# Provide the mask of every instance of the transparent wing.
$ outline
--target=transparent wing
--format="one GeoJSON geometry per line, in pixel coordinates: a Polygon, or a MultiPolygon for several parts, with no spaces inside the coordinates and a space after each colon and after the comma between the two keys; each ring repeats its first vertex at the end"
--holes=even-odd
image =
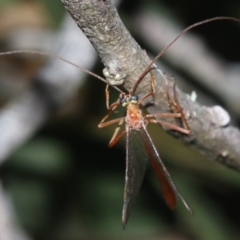
{"type": "Polygon", "coordinates": [[[147,159],[149,159],[156,172],[157,175],[160,182],[164,198],[166,202],[170,208],[175,208],[177,200],[176,196],[178,196],[181,200],[187,209],[188,209],[192,215],[193,211],[184,198],[172,180],[170,175],[163,163],[148,133],[144,124],[142,124],[142,127],[138,130],[130,128],[126,128],[126,168],[125,179],[124,200],[124,204],[123,208],[122,219],[123,227],[125,228],[127,222],[137,194],[142,183],[146,167],[147,159]]]}
{"type": "Polygon", "coordinates": [[[166,202],[170,208],[174,208],[176,205],[176,195],[179,197],[185,206],[190,212],[193,215],[193,211],[184,198],[172,180],[170,175],[163,163],[151,139],[146,129],[146,125],[142,125],[141,132],[146,151],[149,159],[156,172],[157,175],[160,182],[164,198],[166,202]]]}
{"type": "Polygon", "coordinates": [[[144,143],[142,138],[141,129],[139,130],[133,129],[126,126],[126,165],[125,180],[124,199],[124,203],[123,207],[122,218],[123,228],[125,228],[127,222],[137,194],[142,183],[145,172],[148,157],[145,148],[144,143]]]}

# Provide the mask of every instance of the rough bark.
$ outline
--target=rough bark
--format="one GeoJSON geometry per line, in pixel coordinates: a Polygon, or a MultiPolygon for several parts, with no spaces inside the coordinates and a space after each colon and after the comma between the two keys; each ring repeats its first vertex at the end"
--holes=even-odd
{"type": "MultiPolygon", "coordinates": [[[[98,53],[105,67],[105,74],[110,83],[115,85],[122,84],[126,90],[130,90],[134,83],[146,67],[149,62],[149,60],[145,53],[131,36],[121,21],[114,6],[110,0],[61,0],[68,11],[78,25],[89,39],[98,53]]],[[[240,148],[238,147],[240,143],[240,134],[239,130],[233,127],[229,126],[230,118],[227,112],[220,107],[215,106],[211,108],[199,105],[197,102],[192,101],[190,97],[182,92],[181,90],[177,89],[179,101],[185,113],[191,129],[190,135],[181,135],[177,134],[177,136],[182,138],[183,140],[208,157],[222,163],[229,167],[240,170],[240,148]]],[[[144,103],[150,113],[156,113],[169,111],[169,106],[166,99],[165,86],[161,71],[154,71],[156,82],[156,93],[153,99],[149,99],[149,101],[144,103]]],[[[142,95],[150,90],[149,78],[145,78],[139,85],[135,94],[142,95]]],[[[176,135],[173,131],[170,132],[176,135]]]]}

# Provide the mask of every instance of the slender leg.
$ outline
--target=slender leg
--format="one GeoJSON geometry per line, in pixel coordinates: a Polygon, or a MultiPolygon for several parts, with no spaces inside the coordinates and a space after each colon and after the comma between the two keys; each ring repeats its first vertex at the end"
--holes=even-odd
{"type": "Polygon", "coordinates": [[[149,119],[152,118],[160,117],[167,118],[171,118],[175,117],[176,118],[181,117],[181,114],[179,113],[159,113],[155,114],[151,114],[145,115],[145,118],[149,119]]]}
{"type": "Polygon", "coordinates": [[[118,134],[121,127],[124,122],[125,118],[123,118],[119,121],[118,128],[117,126],[110,141],[108,145],[110,147],[114,146],[124,134],[125,134],[126,130],[123,131],[119,134],[118,134]]]}
{"type": "MultiPolygon", "coordinates": [[[[114,103],[109,107],[109,111],[107,115],[105,115],[103,119],[102,119],[98,125],[99,128],[101,128],[112,124],[116,122],[113,120],[111,120],[107,122],[105,122],[107,118],[108,118],[114,113],[114,109],[117,109],[115,108],[121,104],[118,102],[116,102],[114,103]],[[106,123],[111,122],[114,121],[113,123],[108,124],[106,123]]],[[[116,118],[115,120],[117,120],[116,118]]]]}
{"type": "MultiPolygon", "coordinates": [[[[115,145],[118,141],[125,133],[126,132],[125,130],[119,134],[118,134],[123,123],[124,123],[125,117],[122,117],[115,119],[107,121],[106,120],[113,114],[115,109],[120,105],[120,101],[119,100],[113,103],[109,106],[109,86],[107,83],[105,90],[106,102],[106,106],[109,111],[107,115],[102,119],[98,125],[99,128],[103,128],[113,124],[116,123],[118,123],[118,127],[116,127],[116,128],[111,139],[109,143],[109,147],[111,147],[115,145]]],[[[120,94],[120,99],[125,93],[121,92],[123,93],[120,94]]]]}
{"type": "Polygon", "coordinates": [[[139,101],[139,103],[140,105],[142,101],[151,96],[155,94],[155,78],[152,72],[152,70],[150,70],[151,78],[151,83],[152,91],[143,96],[139,101]]]}
{"type": "Polygon", "coordinates": [[[99,128],[103,128],[113,124],[116,123],[118,123],[118,128],[117,126],[110,141],[108,145],[110,147],[114,146],[125,133],[126,132],[125,130],[119,134],[118,134],[123,123],[124,123],[125,117],[123,117],[107,121],[108,122],[105,122],[108,117],[110,117],[111,114],[114,113],[114,109],[116,109],[116,107],[120,105],[119,101],[115,102],[109,106],[109,95],[108,84],[105,91],[106,99],[106,105],[108,110],[109,110],[108,114],[104,117],[98,125],[99,128]]]}
{"type": "Polygon", "coordinates": [[[105,90],[106,104],[107,109],[109,110],[109,92],[108,87],[109,89],[109,84],[107,84],[105,90]]]}
{"type": "MultiPolygon", "coordinates": [[[[151,69],[156,68],[152,66],[151,67],[147,72],[144,71],[139,77],[134,84],[129,93],[129,95],[133,95],[137,87],[142,80],[148,73],[149,71],[151,75],[152,92],[153,93],[149,94],[150,95],[146,94],[147,95],[149,95],[145,97],[145,96],[141,99],[140,103],[141,102],[148,97],[154,94],[155,92],[154,79],[155,79],[152,73],[151,69]]],[[[147,54],[146,50],[145,52],[144,50],[146,57],[148,57],[149,63],[151,63],[151,60],[147,54]]]]}
{"type": "Polygon", "coordinates": [[[173,124],[163,121],[155,119],[149,119],[148,122],[157,123],[161,125],[163,125],[169,128],[180,132],[185,134],[189,134],[190,132],[190,130],[188,129],[183,128],[173,124]]]}
{"type": "MultiPolygon", "coordinates": [[[[103,121],[104,119],[98,124],[98,128],[102,128],[112,125],[112,124],[120,122],[121,120],[125,118],[126,117],[123,117],[115,119],[105,122],[103,121]]],[[[109,115],[105,116],[108,117],[108,116],[109,115]]]]}
{"type": "Polygon", "coordinates": [[[115,123],[118,123],[118,127],[116,127],[116,128],[111,139],[109,143],[109,147],[111,147],[115,145],[118,141],[125,133],[126,132],[125,129],[122,133],[118,134],[121,127],[124,122],[125,118],[126,117],[120,117],[122,118],[118,118],[113,120],[111,120],[107,122],[101,123],[97,126],[100,128],[106,127],[115,123]]]}
{"type": "Polygon", "coordinates": [[[119,121],[119,119],[112,120],[107,122],[105,122],[106,120],[107,119],[113,114],[115,109],[120,105],[119,101],[117,101],[113,103],[109,106],[109,89],[108,91],[109,86],[107,83],[105,91],[106,101],[106,106],[109,111],[107,115],[105,115],[103,119],[102,119],[98,125],[99,129],[100,128],[110,125],[119,121]]]}
{"type": "Polygon", "coordinates": [[[111,147],[115,145],[119,140],[126,132],[126,130],[122,131],[115,139],[111,139],[111,141],[110,141],[108,146],[111,147]]]}
{"type": "Polygon", "coordinates": [[[173,87],[174,95],[174,99],[176,104],[178,108],[178,111],[181,113],[182,117],[183,120],[186,126],[186,127],[189,131],[190,134],[190,127],[184,113],[183,114],[183,110],[178,100],[176,90],[176,81],[174,77],[172,77],[174,83],[173,87]]]}
{"type": "Polygon", "coordinates": [[[108,110],[113,111],[120,103],[117,101],[113,103],[109,106],[109,92],[108,87],[109,89],[109,84],[107,84],[106,87],[105,91],[106,101],[106,106],[108,110]]]}
{"type": "Polygon", "coordinates": [[[182,108],[178,100],[176,90],[176,82],[174,77],[173,80],[173,95],[174,101],[170,95],[169,91],[169,87],[167,78],[165,74],[164,73],[164,78],[166,86],[166,93],[168,101],[171,107],[175,108],[176,111],[181,114],[181,117],[189,133],[188,134],[190,133],[190,127],[184,113],[182,108]]]}
{"type": "MultiPolygon", "coordinates": [[[[152,66],[150,70],[149,71],[151,75],[151,85],[152,91],[144,96],[143,96],[141,100],[140,98],[139,104],[145,99],[155,94],[155,79],[154,75],[152,71],[153,68],[156,68],[152,66]]],[[[145,53],[149,60],[150,63],[151,61],[151,60],[147,54],[146,50],[145,53]]]]}

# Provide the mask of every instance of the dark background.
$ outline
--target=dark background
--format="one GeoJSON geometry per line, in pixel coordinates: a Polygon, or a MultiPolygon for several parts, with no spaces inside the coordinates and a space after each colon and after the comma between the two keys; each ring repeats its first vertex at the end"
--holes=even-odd
{"type": "MultiPolygon", "coordinates": [[[[216,240],[239,239],[240,235],[239,225],[240,221],[240,177],[238,173],[210,160],[188,148],[162,131],[159,126],[149,126],[152,137],[175,182],[196,213],[192,217],[180,202],[174,211],[170,210],[163,201],[157,179],[152,169],[148,166],[144,181],[126,230],[122,231],[121,220],[125,165],[125,151],[124,138],[111,150],[107,146],[114,128],[98,129],[97,125],[106,113],[104,94],[104,84],[91,77],[68,102],[55,112],[41,129],[33,137],[14,153],[9,158],[0,168],[1,180],[12,204],[17,222],[30,237],[41,240],[56,239],[182,239],[216,240]]],[[[119,13],[124,22],[139,42],[152,56],[156,55],[153,45],[142,38],[133,23],[141,11],[148,10],[170,19],[174,24],[183,26],[180,30],[193,23],[212,17],[222,15],[240,17],[240,1],[221,2],[209,1],[143,1],[123,1],[119,8],[119,13]]],[[[11,41],[11,32],[19,28],[20,18],[27,29],[34,21],[36,30],[57,31],[65,11],[59,0],[0,1],[0,46],[2,51],[7,50],[11,41]],[[27,5],[34,14],[27,15],[24,11],[27,5]]],[[[213,52],[228,65],[237,65],[240,59],[239,48],[240,36],[239,23],[221,21],[200,27],[190,31],[206,44],[209,50],[213,52]]],[[[167,74],[174,74],[176,78],[186,78],[193,90],[206,93],[207,99],[201,94],[199,101],[210,105],[216,103],[226,107],[221,96],[216,95],[193,76],[172,64],[166,57],[163,61],[172,71],[167,74]]],[[[43,64],[38,58],[29,60],[16,57],[4,57],[0,59],[1,64],[27,76],[37,71],[43,64]]],[[[2,107],[23,90],[29,86],[30,82],[12,82],[12,88],[1,90],[6,93],[0,97],[2,107]]],[[[238,126],[239,114],[230,109],[233,124],[238,126]]],[[[98,63],[92,71],[101,75],[102,64],[98,63]]]]}

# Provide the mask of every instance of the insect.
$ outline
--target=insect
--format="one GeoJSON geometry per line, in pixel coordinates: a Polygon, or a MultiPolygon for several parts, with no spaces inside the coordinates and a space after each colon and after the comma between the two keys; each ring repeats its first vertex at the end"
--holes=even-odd
{"type": "Polygon", "coordinates": [[[154,70],[153,64],[161,57],[172,44],[186,32],[195,27],[212,21],[221,20],[231,20],[240,22],[240,20],[232,17],[215,17],[192,25],[183,30],[177,37],[154,58],[135,82],[128,94],[125,93],[115,86],[110,86],[120,92],[119,100],[109,105],[109,86],[106,80],[82,67],[79,66],[53,54],[44,52],[21,50],[0,53],[0,55],[6,55],[18,53],[25,53],[45,55],[59,59],[79,68],[85,72],[97,78],[107,84],[106,91],[106,101],[109,112],[98,125],[101,129],[117,122],[118,125],[109,143],[110,147],[114,146],[123,135],[126,134],[126,170],[124,196],[124,203],[122,217],[123,227],[125,227],[129,217],[130,211],[134,203],[136,196],[141,185],[145,170],[147,161],[149,159],[155,170],[161,185],[164,197],[169,207],[174,208],[176,204],[176,197],[178,196],[189,211],[193,213],[192,209],[189,206],[173,182],[158,153],[147,131],[146,127],[148,123],[158,123],[172,129],[185,134],[189,134],[190,128],[178,100],[175,85],[175,80],[173,83],[173,97],[170,96],[167,77],[163,75],[166,86],[166,95],[170,108],[173,112],[143,115],[139,105],[145,100],[155,95],[155,80],[153,72],[154,70]],[[151,77],[151,91],[139,99],[134,93],[140,83],[147,73],[150,73],[151,77]],[[121,105],[126,108],[126,116],[111,120],[106,121],[114,112],[116,108],[121,105]],[[185,128],[180,127],[158,119],[172,117],[182,119],[185,126],[185,128]],[[119,133],[121,127],[125,122],[125,130],[119,133]]]}
{"type": "Polygon", "coordinates": [[[106,101],[109,112],[101,121],[98,126],[100,128],[106,127],[115,123],[118,123],[118,127],[116,128],[112,137],[109,143],[109,147],[114,146],[123,135],[126,134],[126,171],[125,176],[124,203],[122,217],[123,228],[125,228],[127,222],[130,214],[130,212],[143,179],[146,167],[147,160],[149,159],[159,179],[163,193],[164,199],[170,208],[174,208],[176,205],[176,195],[180,198],[188,210],[193,214],[191,207],[187,203],[173,182],[156,149],[146,127],[148,123],[158,123],[185,134],[190,134],[190,128],[177,98],[175,86],[175,79],[173,89],[174,94],[173,99],[171,98],[168,87],[168,81],[166,75],[163,75],[166,85],[166,93],[168,101],[171,107],[175,109],[176,112],[143,115],[140,109],[140,105],[142,101],[154,95],[155,93],[155,87],[154,76],[151,69],[150,71],[151,75],[151,85],[152,91],[146,94],[140,99],[134,93],[138,83],[137,81],[131,89],[128,94],[121,92],[118,100],[109,106],[109,97],[108,84],[106,88],[106,101]],[[112,120],[106,121],[119,105],[126,107],[126,116],[112,120]],[[182,118],[185,124],[186,129],[158,119],[159,117],[162,118],[170,118],[168,117],[182,118]],[[125,121],[125,129],[119,134],[120,128],[125,121]]]}

